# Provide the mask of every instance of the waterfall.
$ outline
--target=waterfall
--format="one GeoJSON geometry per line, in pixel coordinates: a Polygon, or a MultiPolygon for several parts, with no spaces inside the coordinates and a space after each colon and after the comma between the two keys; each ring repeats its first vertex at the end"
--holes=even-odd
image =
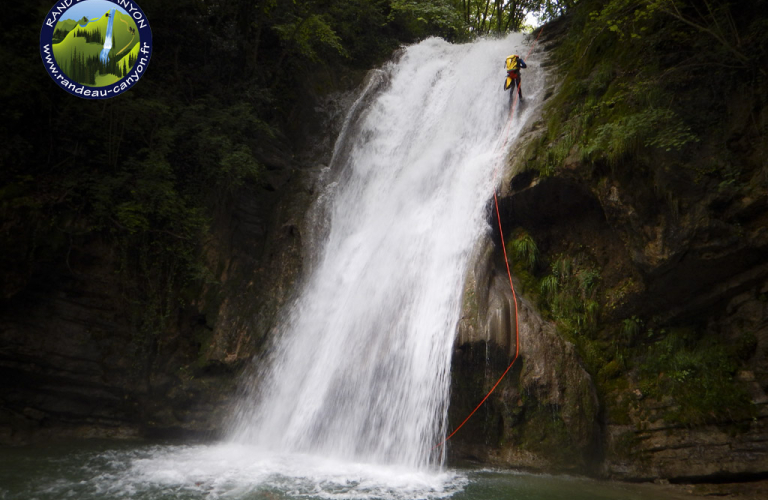
{"type": "Polygon", "coordinates": [[[348,118],[330,166],[333,177],[326,190],[321,229],[312,268],[296,301],[285,314],[267,368],[254,375],[253,388],[239,403],[230,431],[231,440],[274,450],[365,462],[395,464],[418,468],[442,464],[441,448],[433,449],[446,434],[452,346],[461,309],[463,283],[474,244],[488,229],[488,202],[494,190],[494,169],[504,161],[507,151],[498,151],[502,143],[512,145],[526,118],[533,115],[545,76],[534,59],[522,73],[522,90],[527,103],[516,111],[508,143],[500,137],[509,116],[509,92],[503,92],[505,56],[515,52],[523,56],[529,51],[522,35],[455,46],[434,38],[406,48],[397,60],[380,69],[379,80],[355,107],[357,116],[348,118]]]}
{"type": "Polygon", "coordinates": [[[104,45],[102,50],[100,53],[100,60],[103,64],[107,64],[109,59],[109,53],[112,48],[113,40],[112,34],[113,28],[113,22],[115,14],[115,9],[112,9],[109,13],[108,25],[107,28],[104,45]]]}

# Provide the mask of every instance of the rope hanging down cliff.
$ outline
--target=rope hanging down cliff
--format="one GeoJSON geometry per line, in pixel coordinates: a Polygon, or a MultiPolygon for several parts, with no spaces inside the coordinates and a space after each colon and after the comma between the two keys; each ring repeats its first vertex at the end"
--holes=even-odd
{"type": "MultiPolygon", "coordinates": [[[[516,294],[511,275],[505,244],[499,209],[499,205],[496,190],[494,187],[494,199],[495,207],[503,253],[510,286],[513,295],[513,299],[515,307],[515,354],[511,362],[490,390],[480,402],[452,433],[445,438],[442,442],[436,445],[433,449],[442,446],[457,433],[485,402],[511,369],[519,357],[519,337],[518,306],[516,294]]],[[[518,99],[517,95],[514,95],[510,113],[504,129],[502,132],[504,139],[499,150],[504,150],[508,141],[508,133],[511,125],[518,99]]],[[[541,28],[534,42],[528,52],[525,59],[528,59],[532,51],[535,47],[544,28],[541,28]]],[[[495,186],[497,182],[499,162],[497,162],[494,168],[493,177],[495,186]]]]}

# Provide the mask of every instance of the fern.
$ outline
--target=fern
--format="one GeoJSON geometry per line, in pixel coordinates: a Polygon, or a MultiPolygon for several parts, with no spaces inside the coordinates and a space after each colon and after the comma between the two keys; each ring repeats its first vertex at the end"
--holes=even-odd
{"type": "Polygon", "coordinates": [[[512,249],[514,253],[515,259],[524,262],[528,270],[533,270],[538,260],[538,249],[532,237],[528,233],[523,231],[516,239],[511,242],[512,249]]]}

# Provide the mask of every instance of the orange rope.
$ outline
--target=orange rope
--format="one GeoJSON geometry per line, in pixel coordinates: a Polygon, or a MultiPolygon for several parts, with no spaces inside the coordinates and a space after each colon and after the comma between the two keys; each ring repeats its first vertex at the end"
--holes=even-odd
{"type": "MultiPolygon", "coordinates": [[[[485,402],[494,391],[518,359],[519,355],[519,339],[518,306],[516,294],[513,283],[509,264],[507,256],[496,191],[494,191],[494,198],[495,206],[505,264],[515,307],[515,338],[516,348],[514,357],[509,365],[490,390],[475,408],[453,432],[440,443],[432,449],[442,446],[457,433],[485,402]]],[[[501,147],[502,151],[506,146],[508,139],[508,132],[514,115],[514,111],[518,100],[517,95],[514,95],[509,117],[503,133],[505,138],[501,147]]],[[[535,46],[543,30],[543,27],[539,32],[526,57],[527,59],[535,46]]],[[[498,163],[494,169],[494,184],[496,184],[498,169],[498,163]]],[[[510,91],[515,93],[515,88],[511,86],[510,91]]]]}

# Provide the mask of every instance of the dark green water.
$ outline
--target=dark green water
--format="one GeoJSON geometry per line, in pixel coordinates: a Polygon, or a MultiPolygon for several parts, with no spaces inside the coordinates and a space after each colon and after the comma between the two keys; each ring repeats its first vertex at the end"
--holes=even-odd
{"type": "Polygon", "coordinates": [[[570,477],[539,475],[487,469],[448,469],[441,471],[415,471],[391,466],[356,463],[306,455],[284,455],[231,444],[205,445],[166,445],[139,443],[89,441],[65,444],[0,449],[0,500],[121,499],[190,499],[279,500],[292,498],[355,500],[453,499],[458,500],[654,500],[672,499],[655,488],[602,482],[570,477]]]}

